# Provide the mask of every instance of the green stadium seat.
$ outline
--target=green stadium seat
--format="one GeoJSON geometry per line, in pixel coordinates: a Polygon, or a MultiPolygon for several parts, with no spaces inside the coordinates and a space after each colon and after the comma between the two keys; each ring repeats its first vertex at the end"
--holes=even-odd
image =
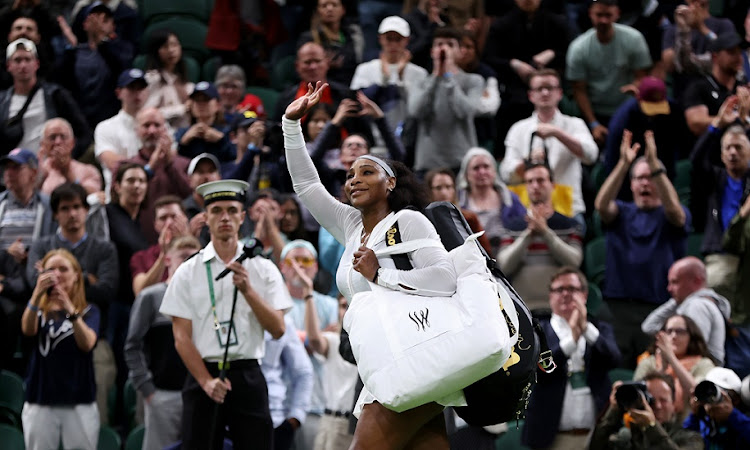
{"type": "Polygon", "coordinates": [[[589,283],[587,302],[587,313],[593,317],[597,317],[600,313],[601,309],[604,304],[601,291],[597,285],[593,283],[589,283]]]}
{"type": "MultiPolygon", "coordinates": [[[[200,66],[195,59],[189,56],[185,55],[183,57],[185,61],[186,65],[188,80],[194,83],[196,83],[202,80],[201,75],[201,71],[200,66]]],[[[145,71],[146,64],[146,60],[147,56],[144,54],[140,54],[135,57],[133,61],[133,67],[138,68],[145,71]]]]}
{"type": "Polygon", "coordinates": [[[145,23],[150,24],[165,20],[173,16],[189,16],[207,24],[210,17],[213,2],[205,0],[182,0],[178,1],[170,0],[149,0],[143,2],[142,8],[139,11],[145,23]]]}
{"type": "Polygon", "coordinates": [[[278,62],[274,64],[271,70],[271,87],[280,92],[299,81],[295,66],[295,55],[291,55],[281,58],[278,62]]]}
{"type": "Polygon", "coordinates": [[[138,425],[130,431],[126,439],[125,446],[125,450],[141,450],[142,448],[145,430],[145,425],[138,425]]]}
{"type": "Polygon", "coordinates": [[[521,445],[521,437],[524,421],[512,421],[507,423],[508,429],[506,432],[501,434],[495,441],[495,448],[498,450],[528,450],[528,447],[521,445]]]}
{"type": "Polygon", "coordinates": [[[690,160],[685,159],[676,161],[676,172],[674,182],[674,186],[681,203],[685,206],[689,208],[691,199],[691,182],[692,164],[690,160]]]}
{"type": "Polygon", "coordinates": [[[4,450],[25,450],[25,445],[23,433],[19,428],[5,424],[0,424],[0,441],[4,450]]]}
{"type": "Polygon", "coordinates": [[[700,259],[703,259],[703,255],[701,251],[701,247],[704,235],[703,233],[692,233],[688,235],[687,246],[687,256],[694,256],[700,259]]]}
{"type": "Polygon", "coordinates": [[[18,375],[10,371],[2,370],[0,373],[0,422],[6,423],[15,427],[21,430],[21,414],[25,397],[23,381],[18,375]]]}
{"type": "Polygon", "coordinates": [[[215,80],[216,74],[218,70],[221,65],[221,59],[218,57],[211,57],[204,62],[202,67],[201,74],[201,80],[209,81],[213,83],[215,80]]]}
{"type": "Polygon", "coordinates": [[[605,237],[597,237],[589,242],[585,247],[584,260],[583,264],[586,277],[594,283],[594,284],[601,285],[605,274],[606,252],[606,244],[605,237]]]}
{"type": "Polygon", "coordinates": [[[621,368],[617,368],[609,371],[609,376],[612,383],[616,381],[632,381],[633,379],[634,371],[629,369],[621,368]]]}
{"type": "Polygon", "coordinates": [[[253,86],[247,88],[247,93],[256,95],[262,100],[267,116],[272,117],[274,114],[276,106],[280,93],[272,89],[263,87],[253,86]]]}
{"type": "Polygon", "coordinates": [[[115,430],[105,425],[100,427],[99,438],[98,443],[97,450],[121,450],[122,441],[120,437],[115,430]]]}
{"type": "Polygon", "coordinates": [[[209,51],[205,46],[205,41],[207,33],[207,26],[203,23],[193,18],[177,16],[173,16],[169,18],[149,25],[144,29],[142,48],[146,49],[146,42],[153,31],[159,29],[169,29],[177,35],[183,48],[183,54],[190,56],[200,63],[206,60],[209,56],[209,51]]]}

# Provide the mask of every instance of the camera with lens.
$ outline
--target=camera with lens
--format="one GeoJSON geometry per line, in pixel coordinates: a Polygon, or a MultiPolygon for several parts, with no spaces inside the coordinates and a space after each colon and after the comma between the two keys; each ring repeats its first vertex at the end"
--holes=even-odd
{"type": "Polygon", "coordinates": [[[621,410],[625,411],[634,408],[642,409],[642,401],[640,393],[644,393],[643,394],[649,404],[653,404],[653,398],[647,389],[647,384],[643,381],[633,381],[631,382],[625,382],[616,389],[615,396],[616,402],[621,410]]]}
{"type": "Polygon", "coordinates": [[[707,380],[704,380],[695,387],[694,394],[698,401],[703,404],[714,404],[719,403],[722,399],[722,393],[725,391],[712,382],[707,380]]]}

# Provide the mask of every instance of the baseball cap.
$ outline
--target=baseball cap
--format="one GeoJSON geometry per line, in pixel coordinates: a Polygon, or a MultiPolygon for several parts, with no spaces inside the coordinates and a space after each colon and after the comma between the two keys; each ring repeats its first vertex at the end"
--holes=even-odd
{"type": "Polygon", "coordinates": [[[0,159],[0,165],[4,165],[6,162],[10,161],[16,163],[20,165],[27,165],[34,168],[38,167],[38,161],[34,153],[28,149],[22,148],[16,148],[9,152],[9,154],[4,156],[0,159]]]}
{"type": "Polygon", "coordinates": [[[85,12],[84,17],[88,17],[91,13],[103,13],[113,18],[113,11],[106,5],[100,1],[97,1],[92,3],[86,8],[85,12]]]}
{"type": "Polygon", "coordinates": [[[719,367],[715,367],[708,372],[705,379],[726,390],[730,390],[740,393],[742,386],[742,382],[737,374],[730,369],[719,367]]]}
{"type": "Polygon", "coordinates": [[[138,82],[144,87],[148,86],[144,76],[144,72],[140,69],[137,68],[125,69],[119,76],[117,83],[117,87],[120,88],[127,87],[134,83],[138,82]]]}
{"type": "Polygon", "coordinates": [[[246,94],[243,99],[237,107],[238,110],[243,110],[252,111],[256,113],[257,117],[262,118],[266,117],[266,113],[262,99],[256,95],[252,94],[246,94]]]}
{"type": "Polygon", "coordinates": [[[239,129],[243,129],[248,127],[254,123],[255,121],[259,120],[258,115],[254,111],[248,110],[236,116],[231,125],[231,131],[235,131],[239,129]]]}
{"type": "Polygon", "coordinates": [[[6,60],[9,60],[15,53],[19,48],[21,48],[31,53],[36,57],[38,57],[36,46],[33,41],[25,38],[19,38],[8,45],[6,49],[6,60]]]}
{"type": "Polygon", "coordinates": [[[187,173],[189,176],[193,174],[198,164],[203,160],[207,160],[211,161],[214,165],[217,171],[220,171],[220,163],[216,156],[212,154],[208,153],[201,153],[192,159],[189,164],[187,171],[187,173]]]}
{"type": "Polygon", "coordinates": [[[648,116],[663,115],[669,114],[671,110],[667,97],[667,91],[665,83],[659,78],[651,76],[646,76],[641,81],[639,85],[638,101],[642,112],[648,116]]]}
{"type": "Polygon", "coordinates": [[[715,53],[723,50],[727,50],[732,49],[739,46],[743,41],[741,37],[734,31],[729,31],[719,34],[715,40],[709,42],[707,47],[709,51],[715,53]]]}
{"type": "Polygon", "coordinates": [[[402,18],[398,16],[389,16],[382,20],[379,26],[378,31],[379,34],[383,34],[392,31],[397,33],[404,37],[410,37],[410,28],[408,22],[402,18]]]}
{"type": "Polygon", "coordinates": [[[219,97],[218,91],[212,83],[205,81],[201,81],[195,85],[193,92],[190,94],[190,98],[194,98],[197,94],[202,94],[206,96],[210,99],[218,99],[219,97]]]}

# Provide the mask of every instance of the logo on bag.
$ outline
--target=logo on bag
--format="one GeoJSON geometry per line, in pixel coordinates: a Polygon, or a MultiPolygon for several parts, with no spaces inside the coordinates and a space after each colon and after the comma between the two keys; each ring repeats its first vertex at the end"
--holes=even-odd
{"type": "Polygon", "coordinates": [[[415,311],[409,313],[409,318],[415,323],[417,327],[417,331],[425,331],[425,327],[431,327],[428,319],[429,313],[429,309],[425,308],[424,310],[415,311]]]}
{"type": "Polygon", "coordinates": [[[388,246],[392,246],[396,244],[397,242],[396,236],[399,230],[398,229],[396,224],[394,224],[394,226],[389,229],[386,233],[386,245],[388,246]]]}

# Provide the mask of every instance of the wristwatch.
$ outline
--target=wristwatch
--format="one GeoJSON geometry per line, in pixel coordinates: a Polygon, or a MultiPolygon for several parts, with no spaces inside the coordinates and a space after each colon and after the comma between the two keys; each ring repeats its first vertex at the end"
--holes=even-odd
{"type": "Polygon", "coordinates": [[[66,318],[72,322],[73,322],[80,318],[80,313],[76,312],[72,313],[74,314],[66,314],[66,318]]]}
{"type": "Polygon", "coordinates": [[[654,178],[662,174],[664,174],[667,172],[662,167],[651,172],[650,175],[651,178],[654,178]]]}

